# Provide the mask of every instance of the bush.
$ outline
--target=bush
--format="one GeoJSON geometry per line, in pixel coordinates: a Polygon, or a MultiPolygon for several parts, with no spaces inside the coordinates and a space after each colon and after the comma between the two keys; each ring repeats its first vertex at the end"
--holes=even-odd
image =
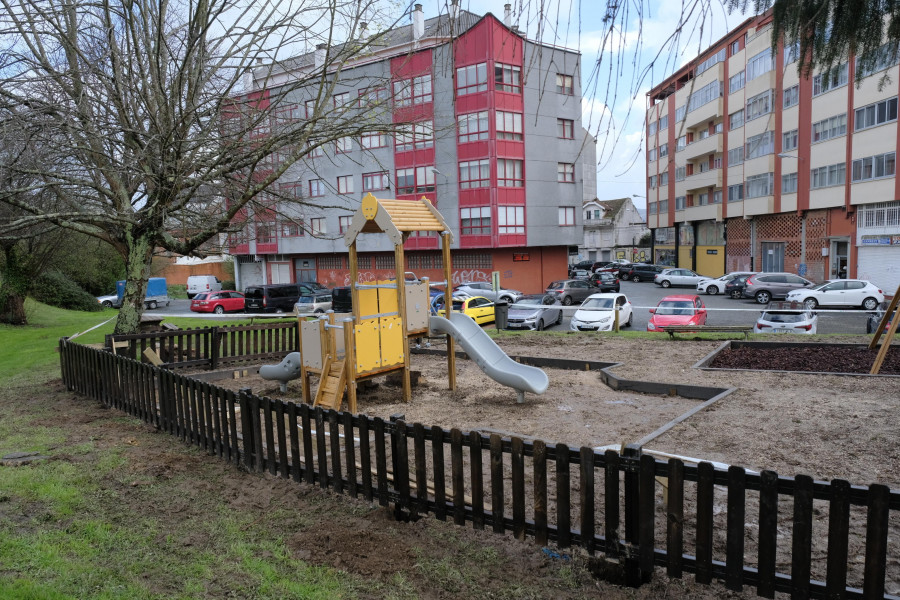
{"type": "Polygon", "coordinates": [[[103,308],[92,295],[85,291],[60,271],[50,270],[38,276],[31,289],[31,295],[37,300],[49,305],[71,310],[92,311],[99,311],[103,308]]]}
{"type": "Polygon", "coordinates": [[[187,288],[186,284],[168,284],[167,287],[167,295],[172,299],[187,299],[187,288]]]}
{"type": "Polygon", "coordinates": [[[225,290],[236,290],[235,285],[235,281],[233,280],[224,280],[220,283],[222,283],[222,289],[225,290]]]}

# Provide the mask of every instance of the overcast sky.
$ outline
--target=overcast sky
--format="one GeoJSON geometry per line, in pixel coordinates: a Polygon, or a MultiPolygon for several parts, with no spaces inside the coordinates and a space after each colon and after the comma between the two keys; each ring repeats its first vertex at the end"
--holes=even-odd
{"type": "MultiPolygon", "coordinates": [[[[744,20],[746,16],[740,13],[728,14],[718,0],[620,0],[614,36],[608,34],[608,27],[603,21],[607,3],[603,0],[511,0],[514,24],[527,31],[528,38],[578,50],[582,53],[583,124],[597,139],[598,199],[606,199],[639,196],[633,200],[638,207],[644,208],[646,165],[644,157],[643,122],[647,103],[646,92],[744,20]],[[679,22],[683,22],[682,33],[677,41],[671,39],[679,22]]],[[[492,13],[502,21],[507,0],[459,0],[462,8],[478,14],[492,13]]],[[[448,0],[416,0],[423,5],[426,19],[447,11],[448,0]]]]}

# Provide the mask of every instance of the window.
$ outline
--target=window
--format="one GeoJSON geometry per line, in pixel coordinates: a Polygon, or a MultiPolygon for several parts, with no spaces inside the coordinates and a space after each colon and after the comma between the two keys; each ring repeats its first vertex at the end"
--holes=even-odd
{"type": "Polygon", "coordinates": [[[557,125],[558,137],[562,139],[574,139],[574,121],[569,119],[565,119],[557,118],[557,125]]]}
{"type": "MultiPolygon", "coordinates": [[[[495,63],[495,90],[514,93],[521,93],[521,69],[517,66],[495,63]]],[[[557,86],[559,83],[559,75],[557,75],[557,86]]]]}
{"type": "Polygon", "coordinates": [[[898,98],[894,97],[883,101],[860,108],[855,110],[855,115],[854,130],[857,131],[870,127],[880,125],[887,122],[896,120],[898,113],[898,98]]]}
{"type": "Polygon", "coordinates": [[[668,172],[664,172],[659,175],[659,187],[668,185],[668,172]]]}
{"type": "Polygon", "coordinates": [[[479,111],[481,112],[464,114],[458,116],[458,139],[459,143],[463,143],[489,139],[488,111],[479,111]]]}
{"type": "Polygon", "coordinates": [[[812,142],[814,143],[823,141],[846,134],[846,114],[841,114],[812,124],[812,142]]]}
{"type": "Polygon", "coordinates": [[[811,169],[811,178],[810,189],[816,189],[826,187],[841,185],[845,183],[845,172],[846,166],[843,162],[837,164],[811,169]]]}
{"type": "Polygon", "coordinates": [[[522,141],[523,136],[522,113],[496,111],[496,120],[497,138],[501,139],[522,141]]]}
{"type": "Polygon", "coordinates": [[[729,93],[733,93],[740,90],[744,88],[745,84],[745,71],[741,71],[729,79],[729,93]]]}
{"type": "Polygon", "coordinates": [[[880,203],[867,205],[863,205],[858,208],[859,212],[859,227],[868,229],[875,228],[897,228],[900,224],[900,203],[895,202],[880,203]]]}
{"type": "Polygon", "coordinates": [[[852,163],[852,181],[854,182],[893,176],[895,173],[895,153],[892,152],[855,160],[852,163]]]}
{"type": "Polygon", "coordinates": [[[283,222],[281,229],[281,238],[294,237],[299,237],[304,235],[304,231],[301,223],[293,222],[283,222]]]}
{"type": "Polygon", "coordinates": [[[388,172],[385,171],[381,172],[363,174],[362,178],[363,192],[368,192],[372,191],[388,189],[389,185],[389,179],[388,172]]]}
{"type": "Polygon", "coordinates": [[[650,175],[648,179],[648,187],[651,189],[655,189],[657,186],[657,176],[655,175],[650,175]]]}
{"type": "Polygon", "coordinates": [[[797,61],[799,57],[800,48],[800,44],[799,39],[789,44],[785,41],[784,48],[784,65],[787,65],[797,61]]]}
{"type": "Polygon", "coordinates": [[[687,105],[687,112],[691,112],[709,103],[718,99],[722,94],[722,83],[718,81],[714,81],[702,88],[694,92],[689,98],[687,105]]]}
{"type": "Polygon", "coordinates": [[[822,94],[847,84],[848,80],[848,63],[833,67],[829,72],[813,76],[813,97],[822,94]]]}
{"type": "Polygon", "coordinates": [[[574,207],[559,207],[558,213],[559,215],[559,226],[575,226],[575,211],[574,207]]]}
{"type": "Polygon", "coordinates": [[[736,184],[728,187],[728,202],[737,202],[743,200],[744,184],[736,184]]]}
{"type": "Polygon", "coordinates": [[[343,137],[336,140],[336,152],[338,154],[351,152],[353,148],[352,141],[352,137],[343,137]]]}
{"type": "Polygon", "coordinates": [[[739,40],[731,43],[730,47],[731,53],[732,56],[736,54],[740,51],[740,42],[739,40]]]}
{"type": "Polygon", "coordinates": [[[731,166],[742,164],[744,161],[744,145],[740,146],[740,147],[728,150],[728,165],[731,166]]]}
{"type": "Polygon", "coordinates": [[[773,104],[774,90],[768,90],[764,92],[748,99],[746,103],[746,111],[745,120],[747,122],[765,115],[771,113],[773,109],[773,104]]]}
{"type": "Polygon", "coordinates": [[[558,163],[558,182],[573,183],[575,182],[575,165],[571,163],[558,163]]]}
{"type": "Polygon", "coordinates": [[[359,91],[359,107],[362,108],[372,107],[381,105],[388,100],[388,90],[384,87],[370,89],[359,91]]]}
{"type": "Polygon", "coordinates": [[[497,185],[501,187],[524,187],[523,160],[507,159],[497,159],[497,185]]]}
{"type": "Polygon", "coordinates": [[[320,179],[313,179],[309,181],[309,197],[319,197],[325,195],[325,187],[324,180],[320,179]]]}
{"type": "Polygon", "coordinates": [[[374,133],[367,133],[362,135],[361,140],[361,146],[365,149],[371,149],[385,147],[388,145],[387,140],[387,134],[382,132],[378,132],[374,133]]]}
{"type": "Polygon", "coordinates": [[[648,208],[648,214],[658,214],[657,211],[658,211],[658,207],[657,203],[653,202],[648,202],[647,206],[648,208]]]}
{"type": "Polygon", "coordinates": [[[782,151],[789,151],[796,150],[798,146],[798,130],[794,129],[783,133],[782,151]]]}
{"type": "Polygon", "coordinates": [[[396,190],[397,194],[406,194],[432,192],[435,190],[435,184],[433,166],[419,166],[405,169],[398,169],[396,172],[396,190]]]}
{"type": "Polygon", "coordinates": [[[696,69],[696,74],[698,75],[704,72],[720,62],[724,61],[726,57],[726,48],[723,48],[715,54],[709,57],[698,65],[696,69]]]}
{"type": "Polygon", "coordinates": [[[353,177],[352,175],[346,175],[337,177],[337,189],[339,194],[351,194],[354,192],[353,177]]]}
{"type": "Polygon", "coordinates": [[[338,108],[343,107],[349,104],[349,92],[341,92],[343,93],[334,94],[332,98],[333,100],[333,107],[338,108]]]}
{"type": "Polygon", "coordinates": [[[798,187],[798,174],[795,172],[791,173],[782,175],[782,181],[781,192],[785,194],[792,193],[797,193],[798,187]]]}
{"type": "Polygon", "coordinates": [[[456,73],[457,79],[456,83],[457,95],[459,96],[486,91],[487,89],[487,63],[479,63],[479,64],[462,67],[457,68],[456,73]]]}
{"type": "Polygon", "coordinates": [[[651,148],[648,152],[648,162],[653,162],[657,160],[657,149],[655,148],[651,148]]]}
{"type": "Polygon", "coordinates": [[[567,95],[574,95],[573,75],[556,74],[556,87],[557,93],[567,95]]]}
{"type": "Polygon", "coordinates": [[[799,101],[799,85],[795,85],[783,90],[783,108],[788,108],[797,105],[799,101]]]}
{"type": "Polygon", "coordinates": [[[489,206],[484,207],[464,208],[460,208],[461,233],[464,235],[490,235],[491,231],[491,210],[489,206]]]}
{"type": "Polygon", "coordinates": [[[884,44],[874,54],[872,58],[866,61],[857,58],[857,65],[856,69],[859,77],[866,77],[894,65],[898,64],[898,57],[897,53],[893,52],[890,44],[884,44]]]}
{"type": "Polygon", "coordinates": [[[431,73],[408,79],[393,82],[394,99],[395,105],[399,107],[432,102],[432,78],[431,73]]]}
{"type": "Polygon", "coordinates": [[[312,235],[322,235],[327,233],[326,226],[326,219],[323,217],[319,217],[310,219],[310,228],[312,235]]]}
{"type": "Polygon", "coordinates": [[[721,204],[722,202],[722,190],[715,190],[713,193],[713,204],[721,204]]]}
{"type": "Polygon", "coordinates": [[[685,180],[686,175],[686,166],[675,167],[675,180],[676,182],[685,180]]]}
{"type": "Polygon", "coordinates": [[[307,119],[313,118],[315,113],[316,99],[308,100],[304,102],[305,109],[305,115],[307,119]]]}
{"type": "Polygon", "coordinates": [[[770,154],[774,153],[774,131],[767,131],[755,136],[749,137],[745,145],[745,158],[748,160],[770,154]]]}
{"type": "Polygon", "coordinates": [[[676,107],[676,112],[675,116],[676,120],[676,123],[681,123],[684,119],[686,114],[687,106],[676,107]]]}
{"type": "MultiPolygon", "coordinates": [[[[498,206],[498,234],[525,234],[524,206],[498,206]]],[[[574,225],[574,208],[570,208],[573,212],[572,217],[572,225],[574,225]]]]}
{"type": "Polygon", "coordinates": [[[276,231],[272,224],[266,223],[256,223],[256,240],[257,244],[270,244],[276,242],[276,236],[275,238],[276,231]]]}
{"type": "Polygon", "coordinates": [[[352,216],[339,216],[339,233],[344,234],[349,228],[352,220],[352,216]]]}
{"type": "Polygon", "coordinates": [[[753,57],[748,61],[746,69],[746,80],[750,81],[774,69],[774,58],[771,46],[753,57]]]}
{"type": "Polygon", "coordinates": [[[682,150],[686,147],[687,143],[687,136],[685,135],[680,137],[676,139],[676,152],[682,150]]]}
{"type": "Polygon", "coordinates": [[[702,206],[710,204],[709,203],[709,194],[705,192],[704,193],[700,193],[698,196],[698,206],[702,206]]]}
{"type": "Polygon", "coordinates": [[[322,147],[317,140],[310,140],[307,145],[307,157],[315,158],[324,156],[324,151],[322,147]]]}
{"type": "Polygon", "coordinates": [[[667,156],[668,154],[668,145],[669,144],[665,143],[659,146],[659,157],[662,158],[667,156]]]}
{"type": "Polygon", "coordinates": [[[696,140],[694,141],[698,141],[706,139],[711,136],[708,127],[697,132],[696,140]]]}
{"type": "Polygon", "coordinates": [[[434,141],[433,121],[428,120],[419,123],[407,124],[398,126],[395,142],[395,151],[399,152],[433,147],[434,141]]]}
{"type": "Polygon", "coordinates": [[[675,210],[682,210],[686,208],[686,196],[676,196],[675,201],[675,210]]]}
{"type": "Polygon", "coordinates": [[[664,117],[660,117],[658,129],[661,131],[668,128],[668,116],[662,116],[664,117]]]}
{"type": "Polygon", "coordinates": [[[746,192],[745,197],[748,199],[773,195],[773,183],[774,173],[766,173],[764,174],[749,176],[746,179],[746,192]]]}
{"type": "Polygon", "coordinates": [[[490,186],[490,159],[484,159],[476,161],[459,162],[459,185],[460,189],[465,189],[486,187],[490,186]]]}
{"type": "Polygon", "coordinates": [[[661,214],[667,214],[668,212],[668,200],[662,200],[658,202],[659,208],[660,215],[661,214]]]}
{"type": "Polygon", "coordinates": [[[654,122],[650,123],[648,127],[648,136],[652,136],[656,134],[657,130],[658,124],[655,120],[654,122]]]}

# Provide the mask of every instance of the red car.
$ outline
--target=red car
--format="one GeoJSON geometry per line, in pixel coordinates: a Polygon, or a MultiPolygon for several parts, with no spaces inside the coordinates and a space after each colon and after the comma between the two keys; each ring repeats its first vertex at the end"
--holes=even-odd
{"type": "Polygon", "coordinates": [[[191,301],[190,310],[194,312],[212,312],[218,314],[222,314],[226,312],[244,312],[244,296],[241,292],[224,290],[216,292],[203,292],[196,295],[191,301]]]}
{"type": "Polygon", "coordinates": [[[660,327],[676,325],[705,325],[707,318],[707,311],[700,297],[696,295],[673,295],[662,298],[657,307],[650,309],[651,317],[647,327],[647,331],[661,331],[660,327]]]}

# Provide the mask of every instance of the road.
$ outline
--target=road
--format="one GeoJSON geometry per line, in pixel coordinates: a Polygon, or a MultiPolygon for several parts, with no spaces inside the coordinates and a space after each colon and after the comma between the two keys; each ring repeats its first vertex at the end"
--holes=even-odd
{"type": "MultiPolygon", "coordinates": [[[[697,290],[690,288],[673,288],[665,289],[651,282],[639,282],[621,281],[621,290],[632,303],[634,310],[633,330],[644,331],[650,318],[649,309],[656,306],[661,297],[674,294],[694,294],[697,290]]],[[[701,297],[708,310],[708,320],[709,324],[734,325],[752,325],[760,314],[761,306],[751,299],[731,299],[721,294],[713,296],[703,294],[701,297]]],[[[844,333],[849,334],[865,334],[867,312],[859,310],[831,310],[819,309],[818,334],[844,333]]],[[[201,316],[196,313],[191,313],[189,309],[190,301],[185,299],[173,300],[170,305],[147,313],[165,316],[201,316]]],[[[562,323],[547,329],[566,332],[569,328],[569,319],[578,306],[565,307],[565,317],[562,323]]],[[[221,316],[205,315],[214,319],[233,319],[241,315],[230,314],[221,316]]]]}

